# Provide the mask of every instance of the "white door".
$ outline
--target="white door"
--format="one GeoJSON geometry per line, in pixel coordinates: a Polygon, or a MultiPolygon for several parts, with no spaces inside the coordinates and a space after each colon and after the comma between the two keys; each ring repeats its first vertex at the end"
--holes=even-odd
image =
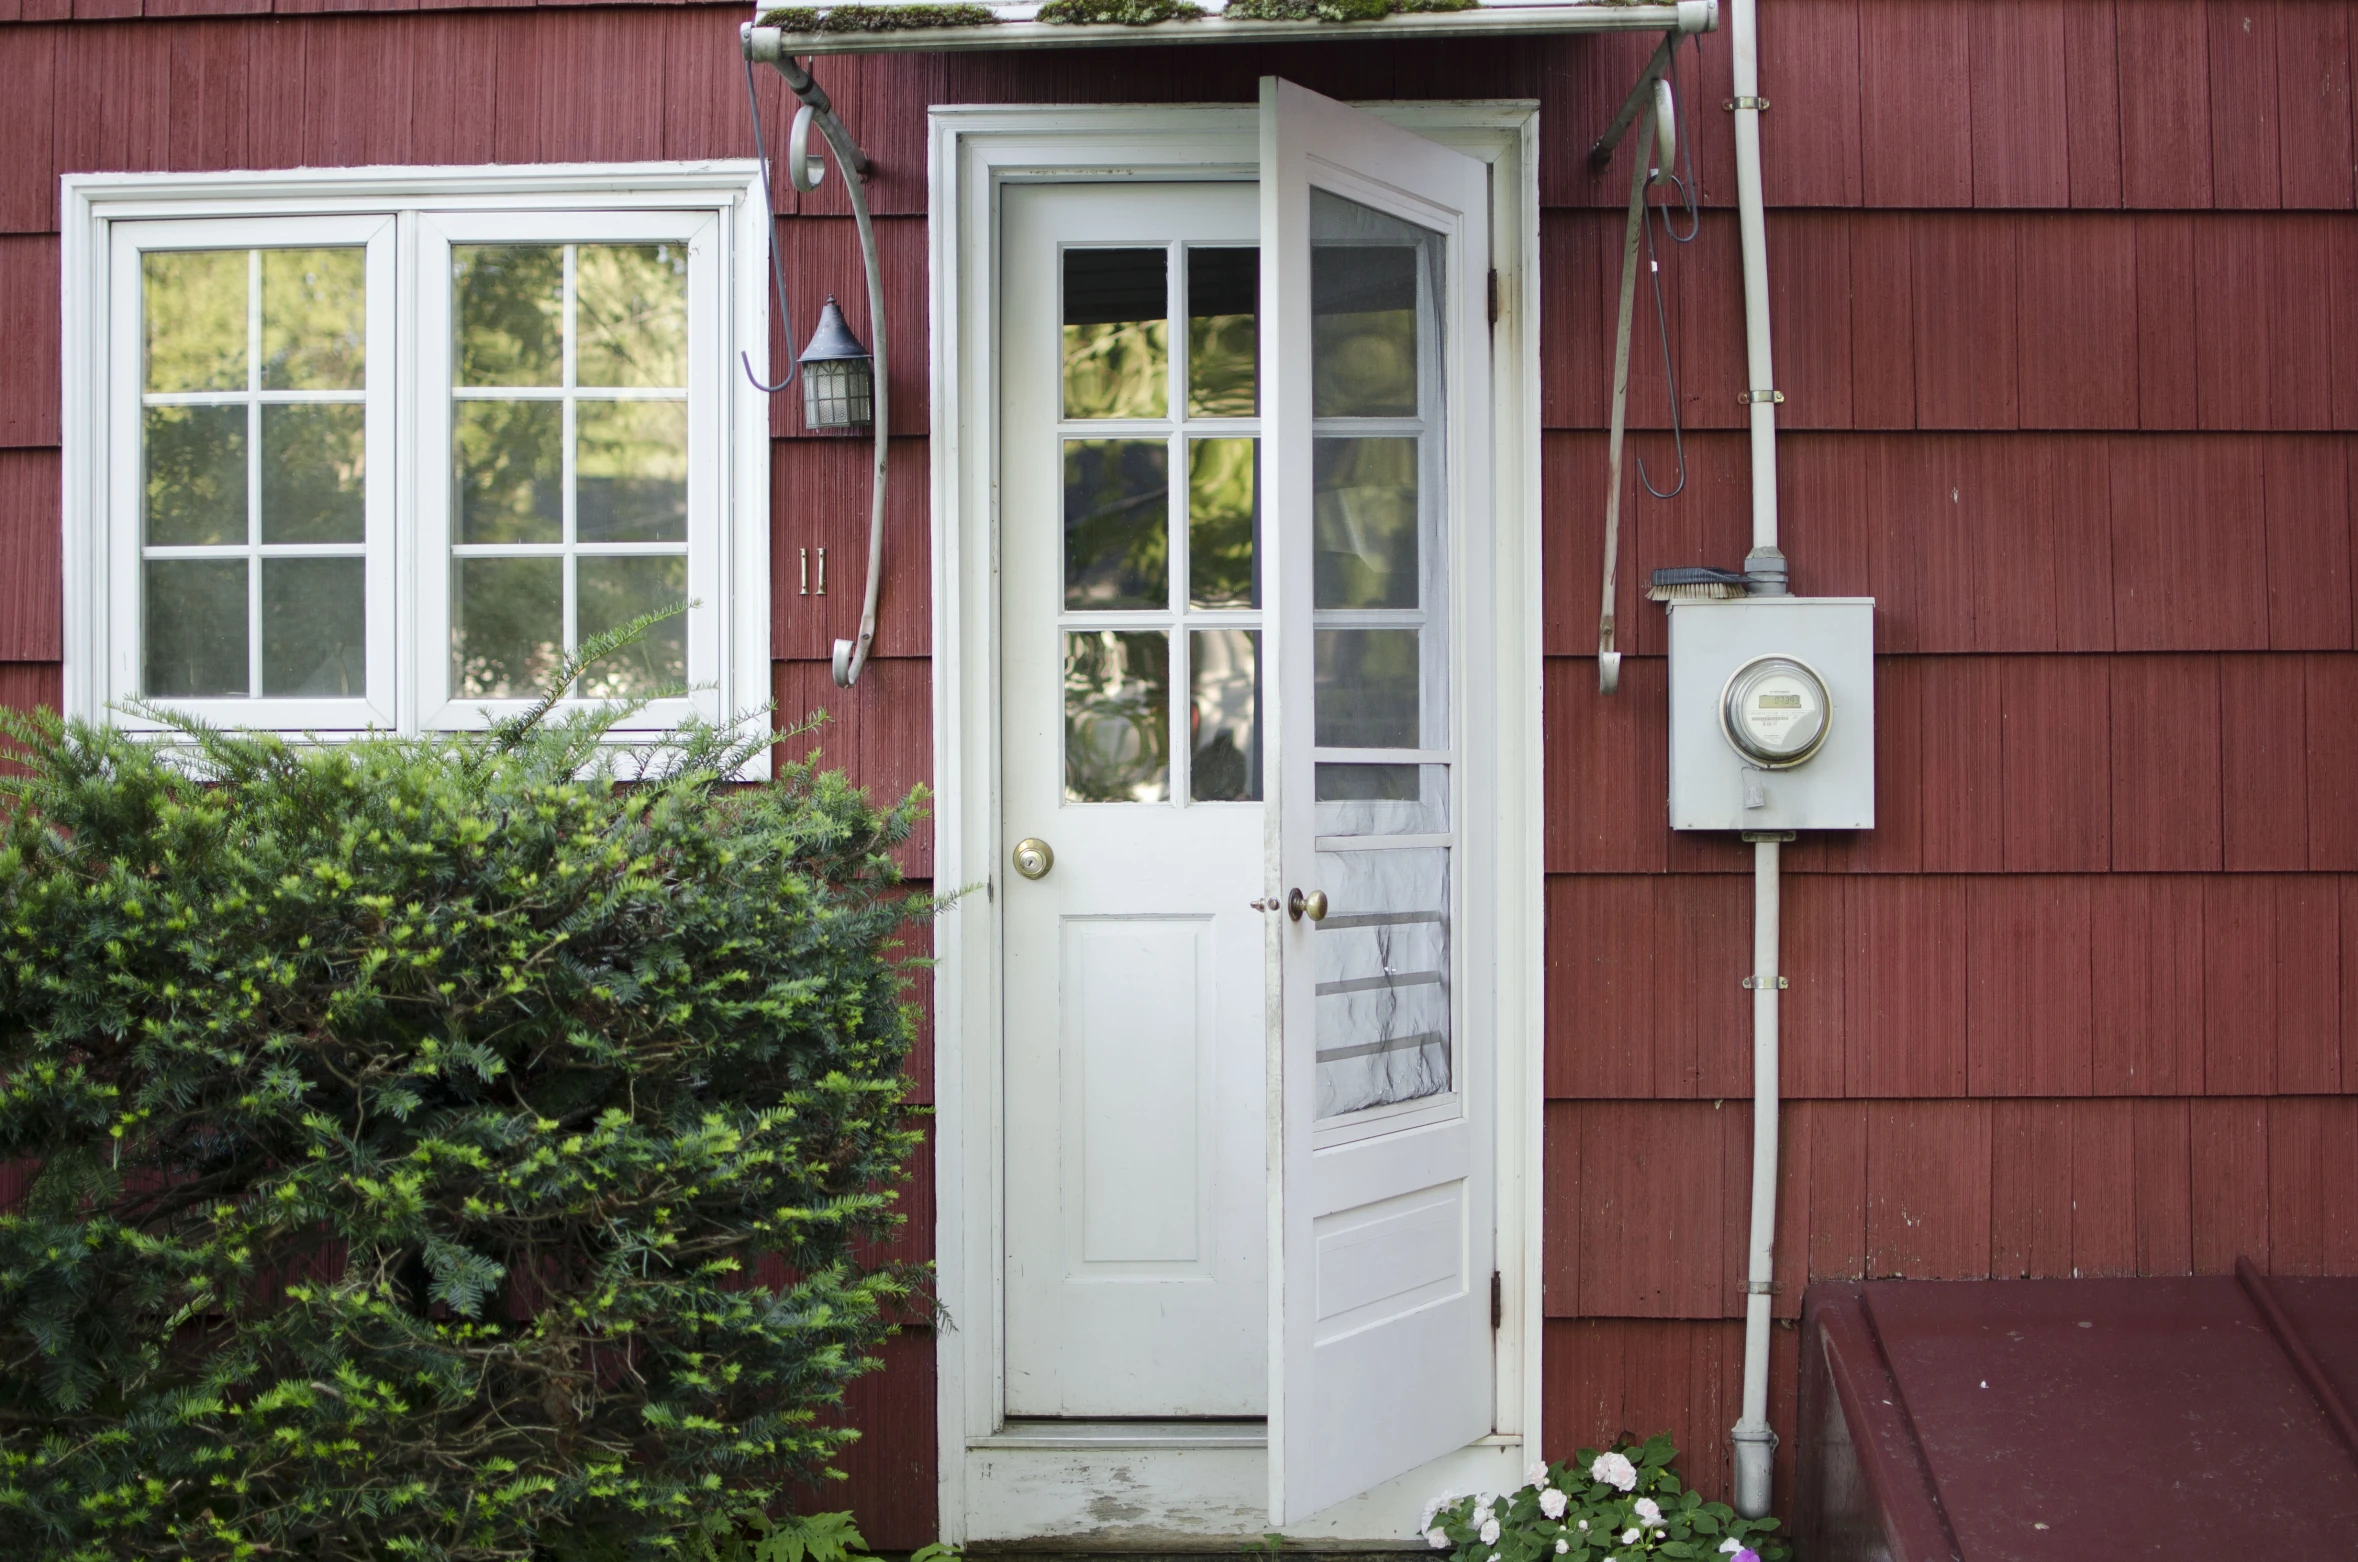
{"type": "Polygon", "coordinates": [[[1251,184],[1008,186],[1002,227],[1000,581],[1002,615],[1001,860],[993,882],[1003,899],[1007,1268],[1005,1412],[1012,1417],[1260,1417],[1267,1406],[1265,1105],[1266,919],[1252,908],[1266,874],[1261,707],[1255,314],[1257,212],[1251,184]],[[1049,848],[1045,873],[1026,878],[1013,848],[1029,839],[1049,848]]]}
{"type": "Polygon", "coordinates": [[[1464,982],[1472,905],[1467,802],[1487,792],[1467,714],[1482,696],[1460,677],[1459,622],[1479,623],[1490,591],[1486,173],[1481,163],[1273,77],[1261,93],[1263,396],[1271,784],[1279,896],[1309,905],[1273,916],[1281,993],[1272,1045],[1271,1521],[1288,1525],[1480,1438],[1492,1427],[1492,1117],[1485,1001],[1464,982]]]}

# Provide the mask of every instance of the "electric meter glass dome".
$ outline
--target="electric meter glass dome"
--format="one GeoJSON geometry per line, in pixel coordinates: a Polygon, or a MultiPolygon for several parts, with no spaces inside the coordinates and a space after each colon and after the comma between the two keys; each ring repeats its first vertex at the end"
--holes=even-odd
{"type": "Polygon", "coordinates": [[[1822,746],[1830,726],[1831,700],[1822,678],[1805,663],[1791,657],[1772,656],[1755,659],[1738,668],[1726,686],[1721,709],[1722,728],[1732,746],[1749,761],[1765,768],[1783,768],[1803,763],[1822,746]]]}

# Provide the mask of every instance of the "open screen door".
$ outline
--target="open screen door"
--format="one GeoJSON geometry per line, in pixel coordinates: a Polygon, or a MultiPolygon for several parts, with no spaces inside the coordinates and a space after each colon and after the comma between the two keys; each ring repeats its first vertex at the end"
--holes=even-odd
{"type": "Polygon", "coordinates": [[[1279,998],[1273,1010],[1270,1467],[1272,1521],[1290,1525],[1484,1436],[1492,1427],[1493,1145],[1489,1038],[1469,1033],[1458,934],[1467,897],[1459,806],[1466,775],[1459,622],[1466,551],[1489,527],[1487,178],[1484,164],[1287,82],[1264,77],[1260,96],[1265,521],[1271,606],[1264,625],[1275,683],[1270,825],[1281,910],[1272,917],[1279,998]]]}

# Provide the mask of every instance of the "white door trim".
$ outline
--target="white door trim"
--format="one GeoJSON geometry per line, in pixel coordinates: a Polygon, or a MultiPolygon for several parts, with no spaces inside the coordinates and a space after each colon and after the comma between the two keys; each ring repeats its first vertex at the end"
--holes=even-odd
{"type": "MultiPolygon", "coordinates": [[[[938,883],[968,892],[935,925],[935,1064],[938,1293],[950,1316],[937,1336],[941,1538],[952,1543],[1098,1532],[1130,1542],[1227,1539],[1225,1488],[1249,1470],[1249,1511],[1266,1493],[1258,1447],[1175,1447],[1166,1434],[1137,1449],[1164,1492],[1116,1515],[1094,1500],[1086,1454],[1051,1439],[1008,1437],[1002,1425],[1003,1243],[997,908],[1002,852],[997,798],[996,363],[999,188],[1009,182],[1257,179],[1259,150],[1255,106],[937,107],[931,111],[929,209],[933,490],[935,840],[938,883]]],[[[1544,953],[1541,685],[1537,104],[1523,101],[1359,105],[1492,165],[1492,250],[1500,280],[1493,377],[1498,576],[1518,588],[1502,595],[1487,654],[1497,672],[1497,998],[1498,1250],[1505,1306],[1497,1341],[1496,1432],[1479,1445],[1325,1515],[1302,1533],[1361,1540],[1404,1539],[1422,1501],[1445,1484],[1511,1489],[1541,1425],[1542,992],[1544,953]]],[[[1257,1511],[1234,1532],[1256,1536],[1266,1521],[1257,1511]]]]}

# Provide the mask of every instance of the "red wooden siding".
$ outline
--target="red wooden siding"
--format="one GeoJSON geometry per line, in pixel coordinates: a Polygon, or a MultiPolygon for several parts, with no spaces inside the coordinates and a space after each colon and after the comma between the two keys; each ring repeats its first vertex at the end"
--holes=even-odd
{"type": "MultiPolygon", "coordinates": [[[[2186,1274],[2250,1256],[2284,1273],[2358,1273],[2358,627],[2350,466],[2358,427],[2358,124],[2345,0],[1779,0],[1762,8],[1763,137],[1781,417],[1780,500],[1797,589],[1877,598],[1879,828],[1797,842],[1789,856],[1777,1313],[1791,1320],[1811,1278],[2186,1274]]],[[[829,644],[854,632],[866,544],[867,445],[804,432],[795,395],[773,405],[773,689],[785,722],[822,706],[832,719],[792,743],[890,796],[931,772],[925,108],[943,102],[1250,101],[1265,70],[1341,98],[1528,98],[1540,101],[1547,932],[1546,1449],[1673,1428],[1697,1483],[1724,1494],[1738,1372],[1749,1118],[1747,852],[1664,828],[1664,624],[1641,590],[1655,566],[1739,561],[1750,536],[1725,37],[1708,38],[1680,82],[1699,131],[1700,236],[1660,250],[1691,480],[1678,501],[1625,506],[1621,694],[1598,697],[1592,670],[1610,323],[1629,153],[1593,174],[1584,153],[1651,43],[1625,38],[1401,46],[1347,41],[1257,49],[1136,50],[825,60],[818,71],[870,156],[893,334],[893,492],[878,656],[856,691],[832,688],[829,644]],[[801,550],[825,547],[827,598],[801,595],[801,550]]],[[[0,704],[55,702],[58,648],[58,172],[713,157],[746,151],[735,5],[413,6],[405,0],[0,0],[0,355],[0,704]]],[[[912,1330],[845,1407],[866,1434],[819,1503],[852,1503],[874,1545],[915,1546],[935,1530],[932,1344],[912,1330]]],[[[787,200],[778,227],[798,327],[832,288],[857,332],[873,336],[841,185],[787,200]]],[[[1630,400],[1633,451],[1666,469],[1671,391],[1641,334],[1630,400]]],[[[1794,1335],[1776,1334],[1773,1419],[1790,1431],[1794,1335]]],[[[898,1254],[928,1252],[931,1204],[915,1191],[898,1254]]],[[[930,1017],[911,1069],[931,1100],[930,1017]]],[[[784,95],[766,71],[758,89],[775,135],[784,95]]],[[[933,871],[923,838],[901,854],[920,885],[933,871]]]]}

